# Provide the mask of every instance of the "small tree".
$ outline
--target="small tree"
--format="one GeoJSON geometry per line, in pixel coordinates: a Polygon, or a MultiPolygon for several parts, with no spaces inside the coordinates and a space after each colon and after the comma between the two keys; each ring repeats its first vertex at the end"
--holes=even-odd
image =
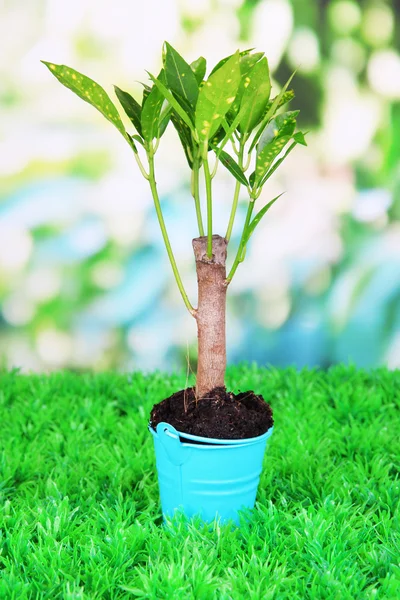
{"type": "Polygon", "coordinates": [[[261,53],[248,50],[236,53],[223,59],[214,67],[205,81],[206,61],[203,56],[189,65],[170,44],[165,43],[162,56],[163,67],[157,77],[149,73],[152,86],[144,85],[142,102],[138,102],[127,92],[115,87],[117,97],[136,131],[132,135],[126,131],[115,105],[102,87],[89,78],[67,66],[43,62],[60,82],[96,108],[118,129],[132,149],[141,173],[149,183],[161,231],[177,285],[187,308],[197,322],[198,340],[198,365],[196,387],[196,396],[199,400],[214,388],[224,386],[226,363],[225,314],[227,289],[240,263],[244,260],[248,243],[258,223],[280,196],[273,199],[253,215],[255,205],[266,182],[297,144],[306,145],[303,132],[295,132],[298,111],[278,112],[280,108],[294,98],[294,92],[288,88],[293,75],[275,98],[270,99],[271,85],[267,58],[261,53]],[[193,241],[198,283],[198,307],[194,308],[188,298],[175,260],[162,213],[156,181],[154,160],[161,138],[170,122],[180,139],[191,174],[191,192],[193,196],[199,234],[193,241]],[[213,234],[213,206],[212,183],[220,163],[229,171],[236,181],[231,211],[225,236],[213,234]],[[240,241],[230,270],[226,276],[226,257],[237,209],[239,194],[243,185],[248,193],[248,206],[240,241]],[[206,226],[204,227],[200,201],[199,182],[201,170],[204,176],[206,195],[206,226]],[[230,142],[235,158],[224,149],[230,142]],[[253,170],[247,178],[246,173],[252,165],[253,170]],[[142,154],[147,160],[147,166],[143,165],[142,154]],[[210,167],[210,155],[215,161],[210,167]]]}

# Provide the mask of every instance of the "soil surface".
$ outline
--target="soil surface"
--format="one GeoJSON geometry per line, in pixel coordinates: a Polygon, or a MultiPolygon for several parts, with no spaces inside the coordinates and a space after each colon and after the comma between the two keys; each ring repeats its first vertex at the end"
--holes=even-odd
{"type": "Polygon", "coordinates": [[[194,388],[188,388],[177,392],[154,406],[150,416],[150,425],[155,429],[159,422],[167,422],[181,432],[218,439],[240,439],[256,437],[263,434],[273,425],[272,410],[262,397],[251,391],[235,394],[226,391],[225,387],[219,387],[214,389],[206,396],[196,402],[195,392],[194,388]]]}

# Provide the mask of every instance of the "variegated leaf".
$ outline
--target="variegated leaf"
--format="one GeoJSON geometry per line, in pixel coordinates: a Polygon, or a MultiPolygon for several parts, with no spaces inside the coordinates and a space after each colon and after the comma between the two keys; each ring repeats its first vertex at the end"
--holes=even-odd
{"type": "Polygon", "coordinates": [[[206,71],[206,59],[202,57],[199,57],[199,58],[191,63],[190,66],[195,75],[198,84],[199,86],[202,82],[204,78],[206,71]]]}
{"type": "Polygon", "coordinates": [[[142,108],[141,119],[142,133],[145,140],[149,143],[155,138],[159,137],[159,119],[161,110],[164,100],[164,98],[157,86],[153,86],[151,91],[142,108]]]}
{"type": "Polygon", "coordinates": [[[264,176],[267,172],[271,166],[274,160],[280,153],[283,149],[286,144],[290,139],[290,136],[281,136],[276,138],[275,138],[269,143],[264,146],[260,153],[257,154],[256,162],[255,177],[255,183],[259,182],[264,176]]]}
{"type": "Polygon", "coordinates": [[[269,210],[273,205],[283,194],[282,192],[272,200],[260,210],[257,214],[252,220],[246,229],[243,235],[243,244],[244,248],[245,248],[249,240],[255,229],[263,217],[269,210]]]}
{"type": "Polygon", "coordinates": [[[306,146],[307,144],[305,140],[305,134],[302,132],[297,132],[292,136],[293,142],[285,152],[283,156],[276,161],[263,177],[259,183],[259,187],[262,187],[265,183],[273,174],[277,169],[281,165],[297,144],[305,145],[306,146]]]}
{"type": "Polygon", "coordinates": [[[231,174],[241,183],[247,186],[248,182],[243,172],[239,166],[236,162],[229,154],[224,151],[218,153],[220,162],[231,172],[231,174]]]}
{"type": "Polygon", "coordinates": [[[128,92],[124,91],[118,87],[114,85],[115,92],[125,112],[129,118],[139,134],[142,135],[141,120],[141,106],[128,92]]]}
{"type": "Polygon", "coordinates": [[[233,102],[240,82],[239,52],[237,52],[218,69],[201,87],[197,104],[196,109],[195,121],[196,129],[201,140],[209,140],[216,132],[220,126],[223,119],[233,102]]]}
{"type": "Polygon", "coordinates": [[[143,88],[142,105],[142,109],[152,89],[152,87],[147,85],[147,84],[142,83],[143,88]]]}
{"type": "MultiPolygon", "coordinates": [[[[210,74],[210,76],[214,74],[217,70],[221,68],[227,61],[231,59],[234,55],[232,54],[222,59],[215,65],[210,74]]],[[[240,57],[248,55],[255,48],[251,48],[240,52],[240,57]]]]}
{"type": "MultiPolygon", "coordinates": [[[[292,90],[288,90],[280,97],[279,101],[276,106],[276,110],[277,110],[294,99],[295,95],[294,90],[290,89],[292,90]]],[[[275,97],[269,101],[266,107],[265,114],[270,109],[274,101],[275,101],[277,97],[275,97]]]]}
{"type": "Polygon", "coordinates": [[[148,73],[155,85],[160,91],[162,95],[170,104],[172,108],[187,125],[193,132],[195,128],[187,111],[184,110],[181,105],[176,99],[170,90],[165,86],[163,82],[156,78],[150,73],[148,73]]]}
{"type": "Polygon", "coordinates": [[[59,65],[45,61],[41,61],[59,81],[82,99],[93,106],[109,121],[110,121],[131,144],[131,140],[126,131],[119,114],[115,106],[108,95],[102,87],[90,78],[67,66],[63,65],[59,65]]]}
{"type": "Polygon", "coordinates": [[[262,119],[260,126],[257,131],[251,143],[249,149],[249,153],[255,147],[262,133],[269,122],[274,116],[279,105],[289,85],[295,74],[295,71],[290,77],[281,91],[274,99],[270,107],[266,112],[262,119]]]}
{"type": "Polygon", "coordinates": [[[172,110],[171,106],[167,103],[166,107],[162,108],[159,119],[159,133],[160,137],[163,135],[170,121],[172,110]]]}
{"type": "Polygon", "coordinates": [[[166,42],[165,45],[164,64],[164,68],[169,89],[175,94],[184,99],[188,104],[194,108],[196,104],[199,92],[197,79],[193,71],[188,63],[183,58],[170,44],[166,42]]]}
{"type": "Polygon", "coordinates": [[[240,57],[240,61],[241,81],[234,101],[228,113],[227,118],[229,122],[232,122],[234,118],[238,113],[240,109],[242,97],[245,90],[247,86],[246,78],[254,66],[263,58],[264,54],[262,51],[258,53],[251,53],[240,57]]]}
{"type": "Polygon", "coordinates": [[[265,110],[266,105],[269,99],[271,89],[268,62],[265,56],[258,62],[255,65],[245,77],[244,86],[245,87],[241,101],[241,110],[243,113],[239,126],[241,133],[250,133],[260,121],[265,110]]]}
{"type": "Polygon", "coordinates": [[[185,122],[173,111],[171,113],[171,120],[177,132],[181,142],[186,158],[190,168],[193,169],[193,152],[194,154],[193,142],[191,134],[191,131],[185,122]]]}
{"type": "Polygon", "coordinates": [[[306,133],[299,131],[293,135],[293,139],[299,144],[305,146],[307,146],[307,143],[305,137],[306,133]]]}
{"type": "Polygon", "coordinates": [[[278,115],[273,119],[272,119],[264,130],[257,146],[257,153],[261,152],[265,146],[271,142],[275,138],[283,136],[292,136],[296,126],[296,118],[300,111],[289,111],[278,115]]]}

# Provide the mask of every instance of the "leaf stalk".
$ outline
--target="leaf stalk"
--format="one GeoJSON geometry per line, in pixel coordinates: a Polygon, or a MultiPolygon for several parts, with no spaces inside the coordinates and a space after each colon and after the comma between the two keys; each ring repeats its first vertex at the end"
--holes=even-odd
{"type": "MultiPolygon", "coordinates": [[[[238,181],[236,181],[232,207],[229,219],[227,231],[225,237],[229,243],[231,236],[235,218],[237,210],[239,196],[241,187],[241,183],[238,181]]],[[[239,166],[243,171],[243,162],[244,144],[242,138],[240,138],[239,142],[238,161],[239,166]]]]}
{"type": "Polygon", "coordinates": [[[212,259],[212,227],[213,223],[212,218],[212,196],[211,177],[207,155],[203,160],[205,180],[206,190],[207,212],[207,239],[208,237],[207,246],[207,255],[209,259],[212,259]]]}
{"type": "Polygon", "coordinates": [[[199,181],[199,171],[200,169],[199,164],[199,160],[195,159],[193,163],[192,177],[191,182],[191,189],[195,204],[196,214],[199,233],[200,237],[204,236],[204,228],[202,218],[201,208],[200,204],[199,181]]]}
{"type": "Polygon", "coordinates": [[[152,150],[148,151],[149,171],[149,181],[156,212],[163,238],[176,282],[186,307],[191,314],[195,317],[195,310],[191,304],[187,295],[180,276],[169,238],[166,228],[162,212],[155,178],[154,161],[154,154],[152,150]]]}
{"type": "Polygon", "coordinates": [[[251,220],[251,218],[254,206],[254,201],[250,200],[249,202],[244,225],[240,242],[237,253],[230,271],[226,279],[226,284],[229,285],[236,271],[238,266],[243,259],[243,253],[245,250],[245,246],[246,232],[251,220]]]}

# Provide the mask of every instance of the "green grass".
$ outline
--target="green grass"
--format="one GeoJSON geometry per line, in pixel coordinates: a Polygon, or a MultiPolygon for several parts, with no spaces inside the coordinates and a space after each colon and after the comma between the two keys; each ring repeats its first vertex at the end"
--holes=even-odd
{"type": "Polygon", "coordinates": [[[239,528],[179,522],[169,529],[162,526],[151,436],[146,427],[152,404],[185,385],[185,376],[100,374],[94,375],[55,374],[50,376],[22,376],[15,373],[0,373],[0,598],[95,599],[99,598],[194,599],[312,599],[352,600],[400,598],[399,458],[400,454],[400,373],[381,369],[369,373],[340,365],[326,372],[265,369],[243,366],[229,369],[227,381],[231,390],[255,389],[269,399],[275,411],[275,430],[267,451],[255,514],[239,528]]]}

